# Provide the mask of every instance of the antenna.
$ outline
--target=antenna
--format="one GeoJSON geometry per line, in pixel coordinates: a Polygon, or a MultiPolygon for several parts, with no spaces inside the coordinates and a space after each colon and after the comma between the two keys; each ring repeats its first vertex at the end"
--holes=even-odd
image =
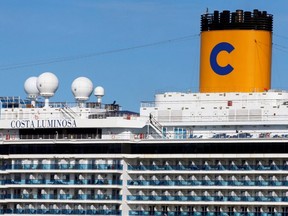
{"type": "Polygon", "coordinates": [[[41,96],[45,98],[45,107],[49,107],[49,98],[53,96],[55,96],[54,95],[58,88],[58,79],[53,73],[49,72],[44,72],[38,77],[37,82],[37,88],[39,91],[41,96]]]}
{"type": "Polygon", "coordinates": [[[97,98],[97,103],[101,104],[102,100],[103,95],[104,97],[105,92],[103,87],[99,86],[95,88],[94,93],[94,94],[97,98]]]}
{"type": "Polygon", "coordinates": [[[72,92],[75,98],[78,103],[79,107],[83,107],[84,106],[84,102],[88,100],[93,90],[93,84],[91,80],[85,77],[79,77],[75,79],[72,84],[71,87],[72,92]]]}
{"type": "Polygon", "coordinates": [[[40,93],[37,87],[37,79],[39,78],[35,77],[30,77],[25,81],[24,85],[24,89],[27,95],[27,98],[31,100],[31,103],[32,107],[35,107],[36,104],[36,100],[40,93]]]}

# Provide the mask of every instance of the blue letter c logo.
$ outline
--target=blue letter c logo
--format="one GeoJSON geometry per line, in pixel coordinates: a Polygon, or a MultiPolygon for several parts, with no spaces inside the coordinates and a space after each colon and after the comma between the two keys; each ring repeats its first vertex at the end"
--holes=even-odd
{"type": "Polygon", "coordinates": [[[226,75],[232,72],[234,68],[229,64],[223,67],[218,64],[217,62],[217,58],[218,54],[222,51],[225,51],[229,53],[233,51],[234,49],[234,48],[230,43],[224,42],[220,42],[222,43],[217,44],[213,49],[210,55],[210,64],[214,72],[219,75],[226,75]]]}

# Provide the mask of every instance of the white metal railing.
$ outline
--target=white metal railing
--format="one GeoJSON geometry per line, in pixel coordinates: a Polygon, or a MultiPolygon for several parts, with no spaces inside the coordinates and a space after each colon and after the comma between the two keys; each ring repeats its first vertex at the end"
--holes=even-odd
{"type": "Polygon", "coordinates": [[[112,133],[96,134],[89,133],[75,134],[57,134],[59,133],[51,134],[33,134],[21,135],[9,133],[0,133],[0,140],[6,141],[27,140],[128,140],[132,141],[147,140],[159,140],[163,139],[186,140],[208,139],[212,140],[227,139],[225,140],[234,139],[265,139],[284,140],[288,140],[288,132],[280,131],[275,131],[271,132],[265,131],[250,131],[246,132],[238,131],[228,131],[224,132],[218,131],[219,132],[211,131],[198,131],[200,132],[184,130],[182,133],[177,132],[170,132],[165,136],[155,132],[132,133],[116,134],[112,133]]]}
{"type": "Polygon", "coordinates": [[[11,110],[0,109],[0,120],[29,120],[52,119],[50,118],[57,119],[62,119],[64,115],[66,119],[74,119],[81,116],[81,117],[85,117],[85,115],[87,119],[101,119],[109,117],[122,117],[125,119],[133,119],[140,116],[138,115],[140,114],[134,113],[117,112],[108,112],[110,111],[99,113],[93,113],[95,112],[89,110],[84,112],[76,111],[75,111],[70,108],[60,108],[56,110],[52,110],[48,112],[38,112],[37,110],[26,112],[22,112],[18,110],[11,111],[11,110]]]}
{"type": "Polygon", "coordinates": [[[144,106],[144,108],[149,107],[155,107],[155,102],[152,102],[149,101],[145,102],[141,102],[140,106],[141,106],[142,109],[144,106]]]}
{"type": "Polygon", "coordinates": [[[190,123],[197,122],[223,122],[223,124],[226,122],[266,122],[270,121],[277,122],[287,122],[288,120],[288,115],[232,115],[234,116],[228,115],[208,115],[190,116],[186,116],[180,115],[182,116],[178,116],[172,115],[174,116],[161,116],[161,120],[159,120],[157,116],[154,116],[156,120],[163,124],[170,122],[192,122],[190,123]]]}

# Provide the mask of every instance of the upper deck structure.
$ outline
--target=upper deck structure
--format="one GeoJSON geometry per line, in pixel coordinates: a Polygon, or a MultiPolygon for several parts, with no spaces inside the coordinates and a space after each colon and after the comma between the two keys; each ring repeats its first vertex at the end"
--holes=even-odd
{"type": "Polygon", "coordinates": [[[61,102],[50,102],[58,87],[59,81],[55,74],[48,72],[27,79],[23,87],[27,94],[26,100],[19,97],[0,97],[0,215],[122,215],[217,216],[232,215],[266,216],[270,215],[281,216],[288,215],[288,92],[270,89],[270,56],[272,29],[272,16],[263,11],[245,12],[238,10],[234,12],[224,11],[201,15],[201,48],[200,93],[182,92],[168,92],[156,94],[153,102],[142,102],[139,113],[124,111],[117,103],[103,104],[102,99],[106,93],[101,85],[94,88],[92,80],[81,76],[72,82],[71,90],[75,98],[73,103],[61,102]],[[89,98],[93,91],[96,98],[88,102],[89,98]]]}

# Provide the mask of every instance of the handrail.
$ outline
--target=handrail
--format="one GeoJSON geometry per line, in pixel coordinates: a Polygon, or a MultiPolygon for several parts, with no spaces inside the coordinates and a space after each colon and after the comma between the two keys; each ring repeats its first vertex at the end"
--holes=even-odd
{"type": "Polygon", "coordinates": [[[202,180],[128,180],[128,185],[131,186],[183,186],[288,186],[288,181],[277,181],[253,180],[202,180]]]}

